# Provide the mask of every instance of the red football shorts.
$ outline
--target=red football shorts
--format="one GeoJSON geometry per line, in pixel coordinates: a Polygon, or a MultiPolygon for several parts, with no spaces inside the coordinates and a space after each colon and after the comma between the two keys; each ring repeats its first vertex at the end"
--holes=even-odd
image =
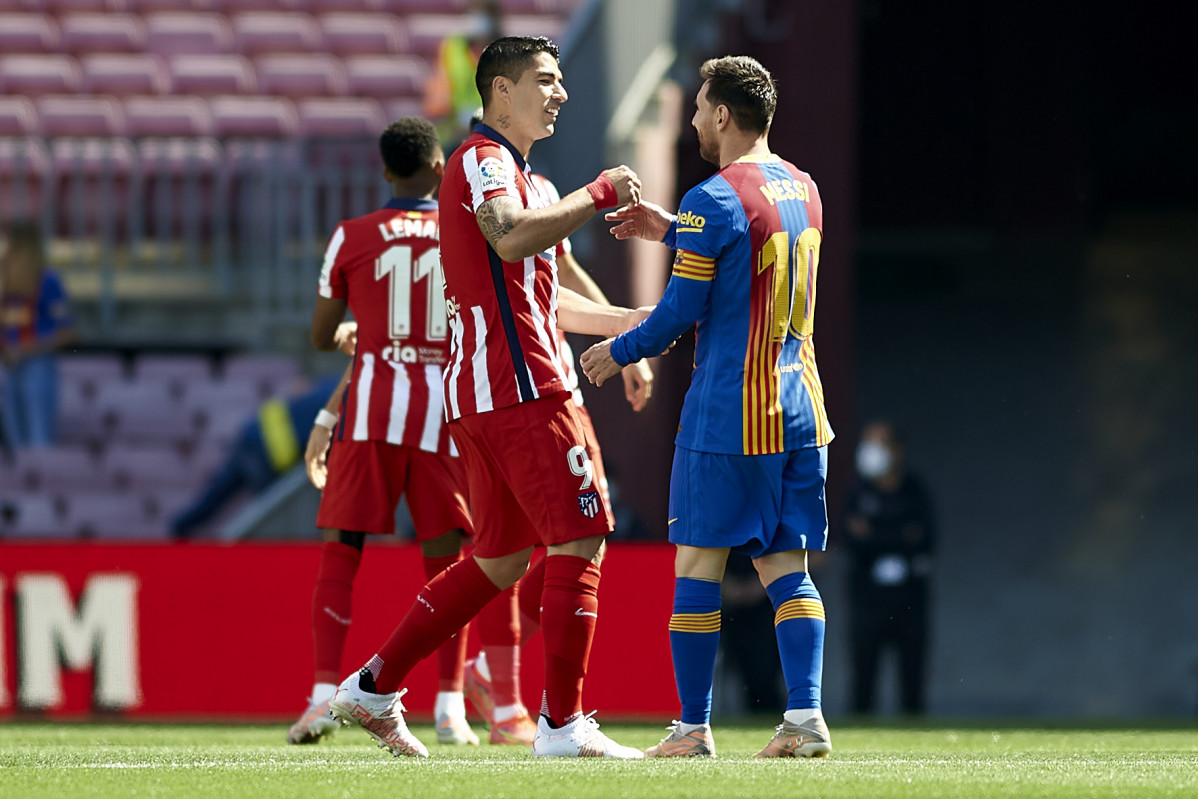
{"type": "Polygon", "coordinates": [[[598,485],[588,451],[586,434],[578,410],[567,392],[560,392],[551,396],[484,413],[475,414],[450,422],[450,432],[463,458],[475,527],[474,554],[485,558],[501,557],[541,543],[550,546],[612,531],[607,502],[598,485]]]}
{"type": "Polygon", "coordinates": [[[396,509],[401,498],[406,494],[418,541],[430,540],[454,529],[463,529],[468,535],[472,530],[470,511],[465,492],[466,481],[464,467],[460,459],[378,441],[358,441],[340,440],[332,443],[328,457],[328,476],[316,520],[317,527],[377,534],[394,534],[396,509]]]}

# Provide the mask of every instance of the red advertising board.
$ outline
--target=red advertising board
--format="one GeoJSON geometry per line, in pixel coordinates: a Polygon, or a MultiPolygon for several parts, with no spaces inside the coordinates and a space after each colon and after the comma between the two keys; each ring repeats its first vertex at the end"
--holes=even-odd
{"type": "MultiPolygon", "coordinates": [[[[40,711],[51,717],[79,717],[106,710],[133,719],[288,719],[301,711],[312,681],[311,593],[319,561],[320,544],[28,544],[0,543],[0,715],[40,711]]],[[[673,585],[673,547],[617,543],[609,547],[600,592],[600,615],[583,704],[610,719],[636,717],[668,718],[677,711],[667,632],[673,585]]],[[[368,545],[356,583],[353,620],[343,665],[346,673],[364,663],[390,633],[424,581],[418,546],[368,545]]],[[[430,717],[436,690],[435,665],[427,659],[408,677],[405,703],[416,719],[430,717]]],[[[542,667],[539,634],[523,651],[523,694],[530,707],[540,702],[542,667]]]]}

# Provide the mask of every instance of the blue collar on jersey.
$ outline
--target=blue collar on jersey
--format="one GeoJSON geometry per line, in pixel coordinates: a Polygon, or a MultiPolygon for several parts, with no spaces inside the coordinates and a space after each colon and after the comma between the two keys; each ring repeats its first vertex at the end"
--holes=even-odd
{"type": "Polygon", "coordinates": [[[519,152],[506,138],[489,126],[483,123],[478,123],[473,130],[505,146],[512,154],[520,170],[523,171],[526,167],[526,163],[523,157],[519,152]]]}
{"type": "Polygon", "coordinates": [[[419,198],[393,197],[383,207],[387,209],[421,211],[427,211],[438,210],[438,202],[434,200],[419,198]]]}

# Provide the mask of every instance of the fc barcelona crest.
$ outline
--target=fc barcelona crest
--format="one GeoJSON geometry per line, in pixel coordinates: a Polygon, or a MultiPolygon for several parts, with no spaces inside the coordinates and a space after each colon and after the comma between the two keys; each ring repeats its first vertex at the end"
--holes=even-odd
{"type": "Polygon", "coordinates": [[[600,511],[601,507],[600,494],[595,490],[591,490],[578,496],[578,503],[580,512],[588,518],[595,518],[600,511]]]}

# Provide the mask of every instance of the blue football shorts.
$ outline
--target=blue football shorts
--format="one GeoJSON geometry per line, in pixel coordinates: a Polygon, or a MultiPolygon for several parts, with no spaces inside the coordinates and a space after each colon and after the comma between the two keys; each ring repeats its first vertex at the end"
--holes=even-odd
{"type": "Polygon", "coordinates": [[[798,549],[821,550],[826,548],[828,526],[825,495],[827,446],[766,455],[745,456],[708,453],[676,447],[671,476],[669,504],[669,539],[672,543],[707,548],[729,548],[752,557],[798,549]]]}

